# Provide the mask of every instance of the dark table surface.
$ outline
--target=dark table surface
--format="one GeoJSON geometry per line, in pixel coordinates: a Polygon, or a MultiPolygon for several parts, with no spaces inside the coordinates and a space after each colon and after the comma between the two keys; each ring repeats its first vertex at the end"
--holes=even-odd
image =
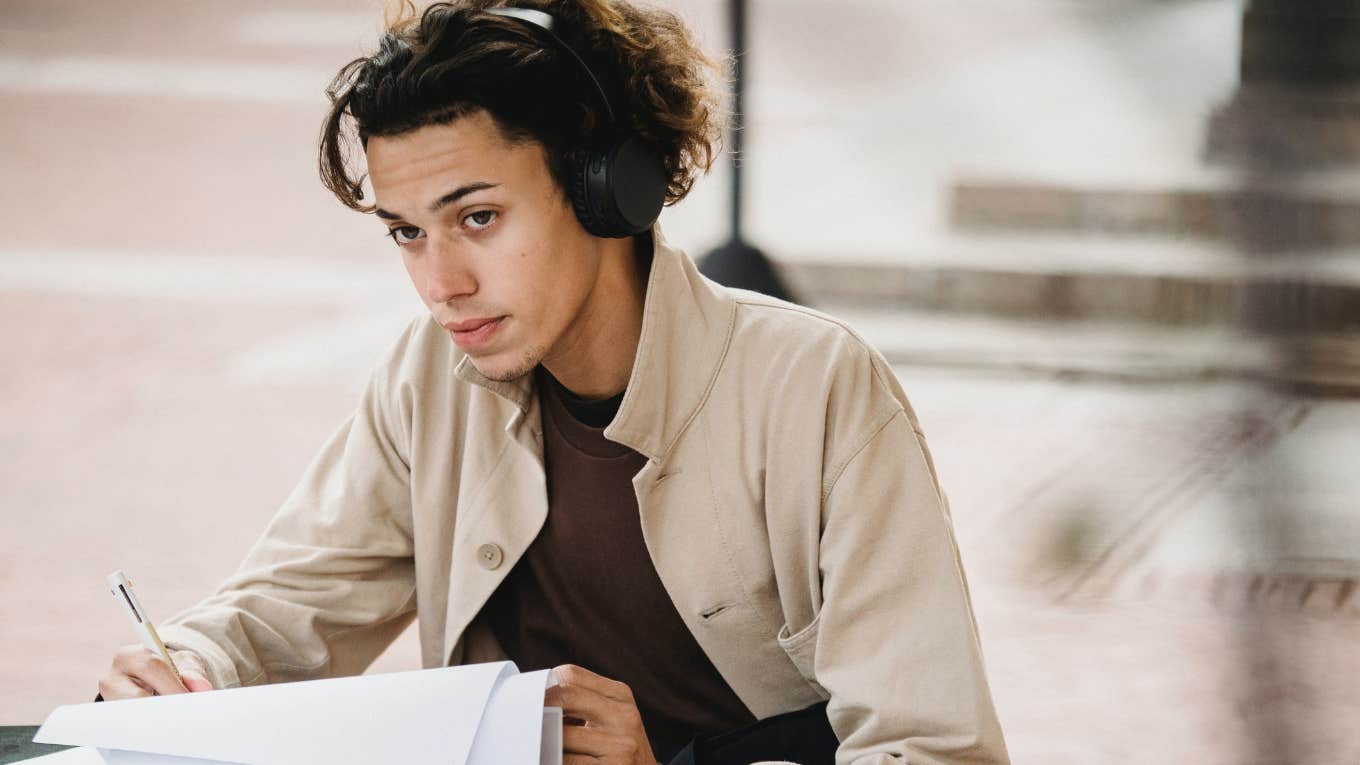
{"type": "Polygon", "coordinates": [[[0,764],[11,763],[63,750],[71,747],[31,743],[32,739],[37,730],[37,726],[0,726],[0,764]]]}

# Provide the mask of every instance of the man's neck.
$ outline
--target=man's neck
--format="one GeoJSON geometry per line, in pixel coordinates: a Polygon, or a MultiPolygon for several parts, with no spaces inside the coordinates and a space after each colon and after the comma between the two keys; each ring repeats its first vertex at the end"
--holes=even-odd
{"type": "Polygon", "coordinates": [[[640,337],[647,276],[644,267],[650,260],[652,243],[650,234],[626,239],[603,240],[601,246],[606,248],[602,257],[599,276],[578,317],[556,348],[543,360],[543,364],[564,387],[581,398],[595,400],[613,397],[625,389],[629,381],[640,337]]]}

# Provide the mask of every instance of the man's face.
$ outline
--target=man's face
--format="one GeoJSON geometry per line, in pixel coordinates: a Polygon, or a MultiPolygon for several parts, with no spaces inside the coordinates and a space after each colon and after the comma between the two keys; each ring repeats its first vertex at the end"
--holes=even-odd
{"type": "Polygon", "coordinates": [[[486,378],[505,381],[525,375],[553,351],[583,308],[599,273],[600,255],[592,237],[580,226],[564,193],[551,178],[540,144],[507,142],[488,113],[480,111],[446,124],[426,127],[393,137],[373,137],[367,143],[367,161],[379,215],[392,233],[414,285],[434,317],[486,378]]]}

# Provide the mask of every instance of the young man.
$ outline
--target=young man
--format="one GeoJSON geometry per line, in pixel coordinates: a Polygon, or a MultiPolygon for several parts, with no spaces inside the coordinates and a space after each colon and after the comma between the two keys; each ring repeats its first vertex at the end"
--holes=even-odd
{"type": "MultiPolygon", "coordinates": [[[[192,690],[359,673],[418,615],[424,667],[512,658],[524,670],[553,667],[560,682],[545,699],[578,722],[563,733],[566,762],[653,763],[728,748],[727,760],[799,755],[800,742],[826,729],[838,764],[1005,762],[949,516],[916,417],[884,360],[843,324],[809,309],[711,283],[652,224],[662,202],[677,202],[711,160],[717,127],[702,56],[676,17],[613,0],[537,0],[530,11],[490,12],[496,0],[464,0],[394,23],[375,54],[345,66],[331,90],[334,107],[322,136],[322,177],[345,203],[383,220],[430,315],[414,321],[373,376],[355,414],[328,443],[235,576],[216,594],[162,627],[192,690]],[[343,126],[352,122],[366,157],[375,204],[364,207],[362,181],[346,164],[343,126]]],[[[100,689],[109,698],[178,691],[168,668],[138,647],[120,650],[100,689]]]]}

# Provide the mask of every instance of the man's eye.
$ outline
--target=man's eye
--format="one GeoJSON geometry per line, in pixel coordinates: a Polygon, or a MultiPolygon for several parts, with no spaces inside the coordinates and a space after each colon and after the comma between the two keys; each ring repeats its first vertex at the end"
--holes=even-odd
{"type": "Polygon", "coordinates": [[[470,228],[477,229],[483,229],[488,227],[497,218],[497,213],[493,210],[481,210],[465,216],[464,221],[470,228]]]}
{"type": "Polygon", "coordinates": [[[424,232],[420,228],[412,226],[398,226],[390,229],[389,234],[394,241],[399,245],[403,245],[424,236],[424,232]]]}

